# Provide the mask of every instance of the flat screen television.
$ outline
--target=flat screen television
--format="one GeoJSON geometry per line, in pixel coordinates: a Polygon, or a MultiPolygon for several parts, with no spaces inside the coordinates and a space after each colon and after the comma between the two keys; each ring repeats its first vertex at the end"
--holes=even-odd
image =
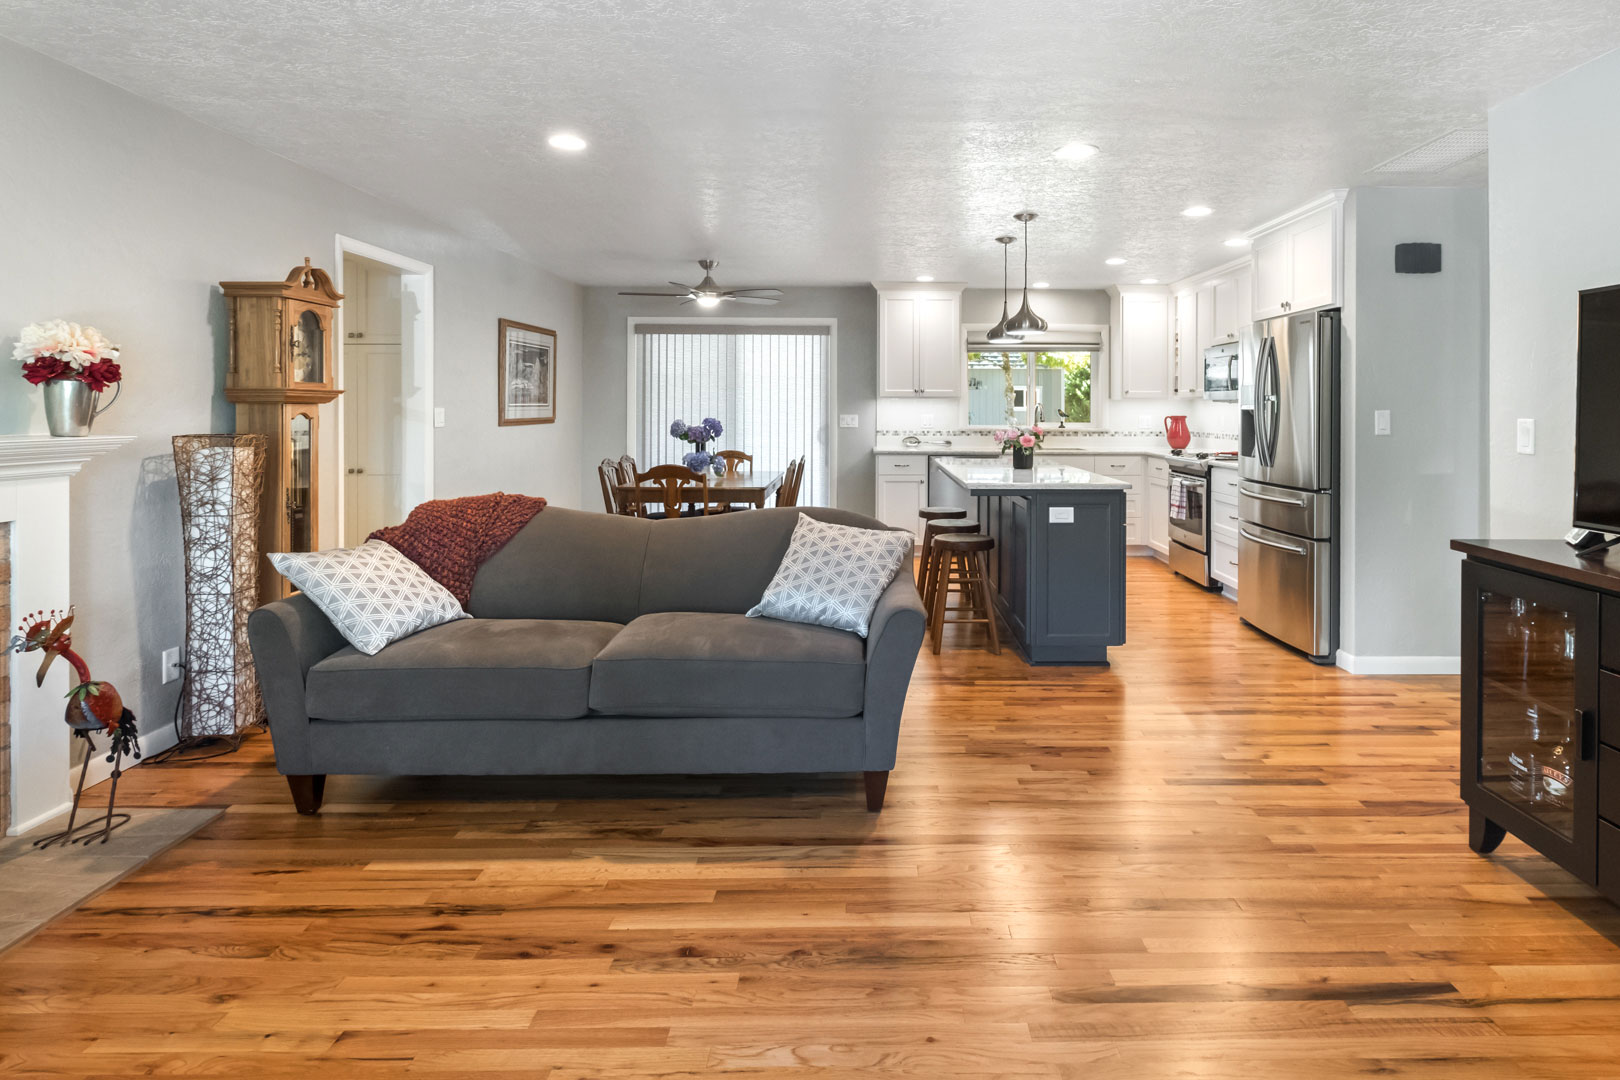
{"type": "Polygon", "coordinates": [[[1577,358],[1577,415],[1576,420],[1574,522],[1575,527],[1620,534],[1620,285],[1580,292],[1577,358]]]}

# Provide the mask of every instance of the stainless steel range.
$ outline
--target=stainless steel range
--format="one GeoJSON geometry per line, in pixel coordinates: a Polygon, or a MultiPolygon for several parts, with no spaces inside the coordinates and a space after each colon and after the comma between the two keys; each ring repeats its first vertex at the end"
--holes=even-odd
{"type": "Polygon", "coordinates": [[[1170,458],[1169,463],[1169,541],[1168,562],[1173,571],[1206,588],[1213,584],[1209,569],[1210,534],[1208,477],[1210,466],[1207,460],[1189,456],[1170,458]]]}

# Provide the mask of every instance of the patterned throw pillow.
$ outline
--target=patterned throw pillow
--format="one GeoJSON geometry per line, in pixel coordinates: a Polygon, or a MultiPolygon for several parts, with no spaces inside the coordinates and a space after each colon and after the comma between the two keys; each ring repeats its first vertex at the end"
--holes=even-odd
{"type": "Polygon", "coordinates": [[[867,636],[870,618],[880,596],[912,553],[913,535],[907,531],[873,530],[822,522],[801,513],[782,561],[759,603],[745,613],[750,617],[767,617],[836,628],[867,636]]]}
{"type": "Polygon", "coordinates": [[[358,547],[309,553],[271,553],[271,563],[316,605],[354,647],[364,654],[374,655],[391,642],[442,623],[469,617],[451,593],[396,549],[383,541],[371,540],[358,547]]]}

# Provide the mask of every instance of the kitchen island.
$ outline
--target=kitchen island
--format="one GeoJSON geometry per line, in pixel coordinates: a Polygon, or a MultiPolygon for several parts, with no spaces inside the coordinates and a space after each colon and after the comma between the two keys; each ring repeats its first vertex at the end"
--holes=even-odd
{"type": "Polygon", "coordinates": [[[937,466],[969,494],[982,530],[997,541],[989,560],[992,600],[1025,659],[1034,664],[1106,664],[1108,647],[1125,643],[1126,483],[1039,457],[1033,470],[1014,470],[1006,458],[944,457],[934,459],[937,466]]]}

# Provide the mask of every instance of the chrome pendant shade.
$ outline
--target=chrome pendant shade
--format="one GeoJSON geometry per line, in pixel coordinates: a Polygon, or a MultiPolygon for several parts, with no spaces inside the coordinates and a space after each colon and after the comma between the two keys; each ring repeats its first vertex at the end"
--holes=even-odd
{"type": "Polygon", "coordinates": [[[1030,307],[1028,293],[1029,285],[1028,262],[1028,223],[1038,217],[1034,212],[1024,211],[1014,215],[1014,219],[1024,224],[1024,239],[1025,243],[1023,301],[1020,310],[1010,319],[1005,320],[1001,327],[1006,333],[1015,335],[1022,340],[1044,334],[1048,328],[1048,323],[1033,312],[1030,307]]]}
{"type": "Polygon", "coordinates": [[[1021,341],[1022,337],[1007,332],[1008,312],[1008,265],[1007,246],[1016,241],[1016,237],[1005,235],[996,238],[996,242],[1002,245],[1004,258],[1003,309],[1000,320],[986,333],[986,341],[991,344],[1009,344],[1021,341]]]}

